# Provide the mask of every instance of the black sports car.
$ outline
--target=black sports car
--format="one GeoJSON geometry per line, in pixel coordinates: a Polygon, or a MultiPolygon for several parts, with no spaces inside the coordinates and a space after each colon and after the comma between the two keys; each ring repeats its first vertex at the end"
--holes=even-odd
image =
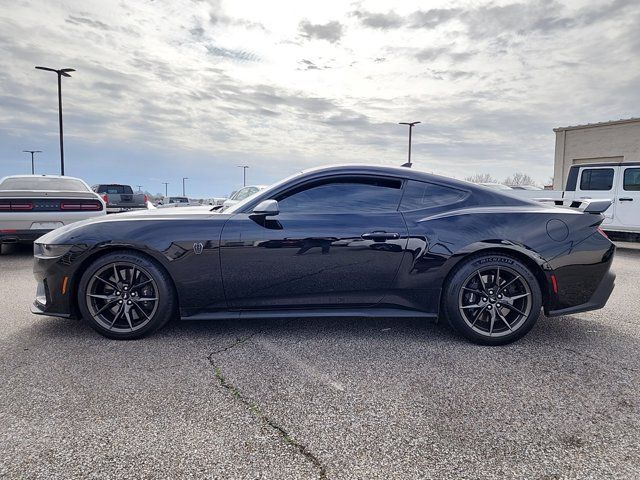
{"type": "Polygon", "coordinates": [[[560,315],[602,308],[613,290],[615,276],[610,270],[615,247],[599,228],[609,201],[597,201],[582,210],[555,207],[519,199],[496,190],[404,168],[373,166],[338,166],[307,171],[288,178],[219,214],[204,208],[167,209],[125,214],[77,223],[56,230],[36,240],[34,271],[38,284],[33,313],[84,319],[101,334],[116,339],[138,338],[155,331],[176,315],[185,320],[254,317],[365,316],[446,318],[455,330],[475,342],[500,345],[522,337],[535,324],[542,307],[547,315],[560,315]]]}

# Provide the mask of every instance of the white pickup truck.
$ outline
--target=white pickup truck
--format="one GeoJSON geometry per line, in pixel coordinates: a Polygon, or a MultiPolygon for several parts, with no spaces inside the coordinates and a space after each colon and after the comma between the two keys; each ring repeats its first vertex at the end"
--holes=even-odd
{"type": "Polygon", "coordinates": [[[611,200],[611,205],[604,213],[605,218],[602,227],[613,240],[640,241],[640,162],[635,162],[618,163],[580,164],[571,166],[564,190],[515,190],[503,192],[516,196],[547,202],[552,202],[557,205],[577,207],[586,200],[593,200],[606,199],[611,200]]]}

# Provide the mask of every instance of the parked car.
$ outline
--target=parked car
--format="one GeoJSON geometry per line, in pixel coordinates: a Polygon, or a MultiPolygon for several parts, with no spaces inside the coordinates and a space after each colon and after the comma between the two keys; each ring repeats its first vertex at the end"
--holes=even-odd
{"type": "Polygon", "coordinates": [[[225,200],[222,205],[222,209],[224,210],[230,207],[263,190],[268,187],[265,185],[253,185],[251,186],[246,186],[238,190],[231,195],[229,199],[225,200]]]}
{"type": "Polygon", "coordinates": [[[165,197],[156,204],[157,208],[166,208],[185,207],[192,206],[193,204],[188,197],[172,196],[174,197],[165,197]]]}
{"type": "Polygon", "coordinates": [[[538,191],[543,190],[542,188],[532,185],[509,185],[509,187],[513,190],[519,190],[538,191]]]}
{"type": "Polygon", "coordinates": [[[613,289],[615,275],[609,270],[616,248],[599,229],[608,201],[595,202],[583,211],[548,206],[468,183],[400,167],[364,166],[338,166],[305,171],[276,184],[218,214],[203,208],[133,212],[59,229],[37,240],[34,271],[38,286],[33,312],[38,314],[83,318],[96,330],[109,338],[126,339],[147,336],[178,314],[183,319],[205,319],[346,316],[447,318],[455,330],[475,342],[494,345],[517,340],[533,327],[542,308],[549,317],[602,308],[613,289]],[[68,280],[67,293],[44,285],[59,285],[68,280]]]}
{"type": "Polygon", "coordinates": [[[99,184],[92,187],[93,191],[101,195],[107,206],[107,213],[115,213],[139,209],[147,209],[148,200],[147,195],[142,192],[134,193],[132,187],[128,185],[114,184],[99,184]]]}
{"type": "Polygon", "coordinates": [[[105,205],[102,199],[90,189],[86,183],[78,178],[44,175],[7,176],[0,180],[0,254],[3,243],[29,242],[54,229],[81,220],[105,215],[105,205]]]}
{"type": "Polygon", "coordinates": [[[640,162],[627,162],[621,163],[614,162],[610,163],[597,163],[573,165],[570,169],[564,190],[514,191],[510,192],[518,197],[532,199],[557,205],[578,207],[583,203],[598,199],[606,199],[611,200],[611,205],[604,213],[603,229],[613,238],[621,240],[629,240],[636,241],[640,240],[640,162]]]}
{"type": "Polygon", "coordinates": [[[503,184],[497,183],[486,182],[482,183],[479,183],[479,185],[499,190],[512,190],[512,187],[503,184]]]}

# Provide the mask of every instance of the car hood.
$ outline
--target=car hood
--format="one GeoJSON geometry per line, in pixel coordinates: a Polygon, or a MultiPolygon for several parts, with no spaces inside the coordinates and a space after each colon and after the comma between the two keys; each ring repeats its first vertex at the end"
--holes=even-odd
{"type": "Polygon", "coordinates": [[[136,211],[108,215],[80,221],[69,224],[54,230],[40,237],[35,241],[39,243],[49,244],[62,243],[57,240],[63,236],[66,238],[76,230],[90,231],[93,226],[101,225],[110,223],[115,224],[122,222],[134,222],[138,220],[162,220],[166,221],[203,218],[213,218],[224,221],[232,215],[213,212],[210,206],[198,206],[196,207],[187,207],[176,209],[172,208],[166,209],[159,209],[136,211]]]}

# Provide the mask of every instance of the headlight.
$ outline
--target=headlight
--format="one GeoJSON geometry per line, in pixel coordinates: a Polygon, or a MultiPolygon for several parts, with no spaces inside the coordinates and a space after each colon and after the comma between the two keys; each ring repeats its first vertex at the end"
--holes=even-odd
{"type": "Polygon", "coordinates": [[[72,245],[43,244],[38,243],[34,243],[34,256],[40,258],[57,258],[62,256],[68,252],[71,249],[72,245]]]}

